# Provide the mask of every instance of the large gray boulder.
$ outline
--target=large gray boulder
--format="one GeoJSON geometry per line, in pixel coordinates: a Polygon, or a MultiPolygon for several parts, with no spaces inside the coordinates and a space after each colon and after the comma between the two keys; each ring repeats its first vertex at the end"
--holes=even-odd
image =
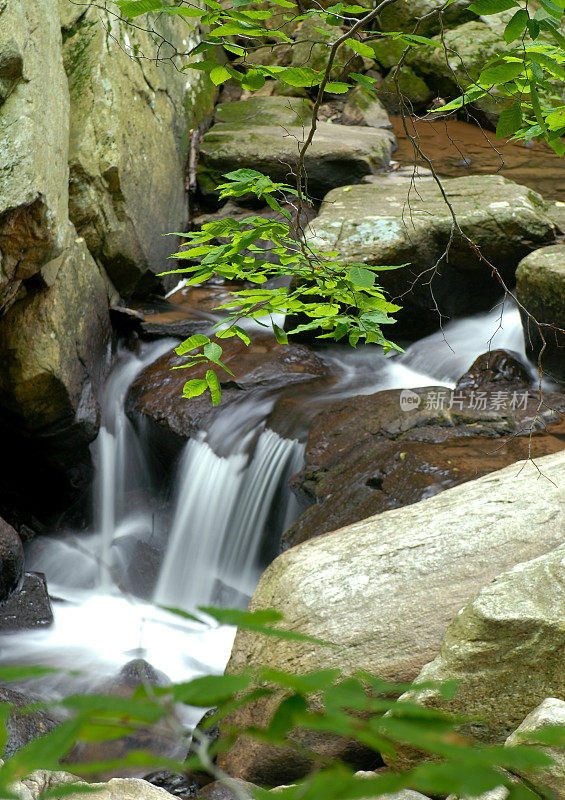
{"type": "MultiPolygon", "coordinates": [[[[562,727],[565,731],[565,699],[560,699],[553,697],[547,697],[537,708],[532,711],[506,741],[507,747],[522,744],[530,744],[540,747],[536,742],[536,737],[551,727],[562,727]]],[[[542,749],[553,759],[554,764],[550,767],[537,774],[522,774],[535,789],[545,790],[550,789],[554,794],[555,800],[565,800],[565,747],[547,745],[542,749]]],[[[561,742],[565,743],[565,736],[561,742]]]]}
{"type": "MultiPolygon", "coordinates": [[[[215,125],[204,137],[201,145],[198,178],[200,187],[205,194],[213,195],[224,174],[238,168],[251,168],[266,173],[272,180],[294,183],[293,170],[297,163],[300,144],[304,141],[308,128],[298,124],[277,126],[254,124],[250,120],[244,123],[215,125]]],[[[387,169],[395,144],[394,136],[387,130],[362,126],[337,125],[319,121],[314,139],[306,155],[304,164],[308,179],[308,191],[311,197],[319,200],[332,188],[361,180],[366,175],[387,169]]]]}
{"type": "Polygon", "coordinates": [[[58,0],[8,0],[0,4],[0,311],[15,300],[23,282],[34,275],[43,265],[59,255],[65,243],[68,200],[68,135],[69,101],[67,83],[62,63],[58,0]]]}
{"type": "Polygon", "coordinates": [[[375,265],[409,265],[396,270],[385,271],[378,275],[378,281],[405,307],[399,316],[400,324],[421,336],[424,328],[438,325],[438,310],[448,317],[471,313],[490,308],[503,291],[490,267],[482,261],[477,251],[498,269],[505,280],[512,284],[517,264],[532,248],[554,241],[554,227],[547,215],[547,207],[541,196],[529,189],[498,176],[471,176],[443,180],[442,185],[463,235],[454,230],[452,215],[435,181],[423,179],[415,186],[410,183],[389,185],[386,177],[369,184],[335,189],[325,197],[320,214],[309,228],[309,243],[324,250],[338,250],[344,259],[375,265]],[[453,234],[447,258],[442,258],[453,234]]]}
{"type": "Polygon", "coordinates": [[[517,270],[517,297],[524,308],[521,312],[526,349],[533,358],[538,358],[543,348],[542,367],[550,376],[560,380],[565,380],[565,334],[556,329],[565,330],[565,245],[560,244],[539,249],[535,251],[521,261],[517,270]],[[549,326],[556,326],[553,330],[549,327],[542,328],[545,347],[537,322],[549,326]]]}
{"type": "MultiPolygon", "coordinates": [[[[488,744],[503,743],[516,727],[549,695],[565,699],[565,543],[557,549],[524,563],[520,563],[488,584],[460,610],[447,629],[439,655],[420,672],[416,682],[455,680],[459,686],[455,697],[447,703],[434,690],[412,691],[402,697],[429,707],[439,707],[471,718],[461,727],[464,733],[488,744]]],[[[564,537],[563,515],[564,511],[563,484],[560,480],[560,495],[554,497],[553,517],[560,520],[562,542],[564,537]]],[[[406,767],[418,757],[400,747],[393,759],[384,758],[396,767],[406,767]]],[[[552,456],[554,463],[560,457],[552,456]]]]}
{"type": "MultiPolygon", "coordinates": [[[[264,665],[297,673],[338,666],[346,676],[365,669],[391,681],[412,681],[423,666],[438,654],[447,626],[470,596],[503,571],[562,545],[565,535],[563,488],[565,484],[565,452],[539,459],[536,464],[521,462],[407,507],[392,510],[292,548],[277,558],[264,573],[251,601],[250,610],[273,607],[284,615],[286,627],[340,645],[333,649],[268,638],[250,632],[238,631],[227,671],[236,673],[247,667],[264,665]]],[[[276,761],[278,754],[262,744],[240,739],[220,761],[231,775],[260,781],[276,761]]],[[[237,710],[230,721],[236,725],[266,725],[281,697],[257,701],[251,711],[237,710]]],[[[321,736],[314,745],[321,752],[327,744],[321,736]]],[[[560,584],[547,578],[556,593],[560,584]]],[[[542,663],[539,675],[546,674],[542,663]]]]}
{"type": "Polygon", "coordinates": [[[54,792],[59,785],[65,788],[65,797],[71,800],[78,800],[84,797],[86,788],[89,797],[93,800],[172,800],[173,796],[164,789],[138,778],[115,778],[103,783],[86,784],[68,773],[39,770],[17,784],[15,788],[20,800],[37,800],[45,792],[50,790],[54,792]],[[77,783],[77,793],[69,791],[69,784],[77,783]]]}
{"type": "Polygon", "coordinates": [[[107,12],[95,3],[66,32],[64,56],[71,97],[70,158],[70,217],[96,259],[104,265],[119,291],[126,295],[156,285],[155,274],[168,269],[167,257],[177,248],[177,239],[163,235],[184,228],[188,219],[184,172],[190,128],[211,111],[213,93],[207,78],[197,70],[179,71],[186,61],[180,57],[171,58],[171,41],[182,54],[196,42],[195,33],[171,15],[138,18],[136,29],[118,22],[111,3],[107,12]],[[157,51],[163,60],[158,66],[153,60],[157,51]]]}

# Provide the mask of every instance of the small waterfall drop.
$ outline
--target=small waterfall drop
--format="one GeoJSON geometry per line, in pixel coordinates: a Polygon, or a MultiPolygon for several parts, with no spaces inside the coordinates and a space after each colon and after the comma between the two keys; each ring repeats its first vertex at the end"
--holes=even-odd
{"type": "Polygon", "coordinates": [[[155,601],[161,605],[191,608],[198,604],[242,602],[251,595],[264,565],[259,558],[261,545],[268,533],[268,520],[279,510],[279,524],[273,527],[280,533],[298,516],[298,505],[284,480],[300,468],[303,448],[297,441],[282,438],[269,429],[261,431],[250,456],[245,451],[248,437],[244,437],[229,456],[220,458],[203,438],[191,440],[186,447],[180,472],[181,478],[176,501],[176,510],[166,554],[155,593],[155,601]]]}

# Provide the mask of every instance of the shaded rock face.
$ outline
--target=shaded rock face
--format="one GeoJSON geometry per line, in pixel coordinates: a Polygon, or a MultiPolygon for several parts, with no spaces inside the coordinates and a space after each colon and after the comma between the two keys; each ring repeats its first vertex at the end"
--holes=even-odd
{"type": "Polygon", "coordinates": [[[38,628],[49,627],[53,622],[53,614],[44,575],[40,573],[25,572],[20,585],[4,602],[0,603],[0,633],[11,633],[38,628]]]}
{"type": "Polygon", "coordinates": [[[166,258],[177,248],[177,240],[164,234],[185,228],[187,216],[184,171],[189,127],[212,111],[213,91],[207,78],[197,71],[179,72],[184,62],[177,58],[172,63],[167,60],[172,52],[170,42],[182,53],[196,42],[195,34],[165,15],[156,20],[146,18],[135,30],[118,22],[116,15],[102,10],[93,4],[66,33],[64,55],[71,97],[70,160],[70,217],[96,259],[102,263],[121,294],[128,295],[158,286],[155,274],[170,268],[166,258]],[[159,56],[165,59],[161,65],[135,55],[152,56],[159,45],[159,56]],[[105,34],[110,22],[112,35],[105,34]]]}
{"type": "MultiPolygon", "coordinates": [[[[438,309],[445,318],[486,310],[496,301],[501,289],[489,266],[481,261],[476,252],[463,237],[455,232],[447,260],[443,257],[452,231],[452,218],[435,182],[422,179],[415,190],[410,184],[392,186],[378,183],[335,189],[325,198],[319,217],[310,225],[309,244],[322,249],[337,250],[346,258],[374,265],[408,265],[396,270],[382,272],[377,279],[404,308],[399,314],[395,335],[419,336],[439,325],[438,309]]],[[[474,176],[444,180],[442,184],[452,205],[462,232],[479,247],[483,257],[497,268],[504,279],[511,283],[518,263],[527,252],[554,239],[554,228],[546,214],[547,208],[541,196],[530,190],[497,176],[474,176]]]]}
{"type": "MultiPolygon", "coordinates": [[[[309,647],[286,641],[270,640],[250,632],[238,631],[228,668],[229,673],[266,663],[275,669],[288,669],[296,673],[321,668],[339,667],[346,676],[365,669],[393,681],[413,681],[423,665],[438,654],[447,626],[470,596],[503,571],[562,545],[565,520],[562,493],[565,482],[565,453],[539,458],[535,464],[521,462],[405,508],[395,509],[297,546],[279,556],[263,574],[249,609],[274,608],[283,614],[287,627],[341,645],[336,649],[309,647]],[[540,488],[540,469],[545,483],[540,488]]],[[[279,763],[270,748],[240,739],[220,763],[232,775],[246,779],[269,774],[270,763],[279,763]]],[[[559,579],[548,576],[542,597],[563,621],[559,579]]],[[[282,696],[257,702],[252,714],[256,725],[266,725],[282,696]]],[[[498,645],[491,636],[488,659],[495,675],[498,663],[511,685],[516,683],[503,659],[491,658],[498,645]]],[[[539,682],[558,664],[563,678],[562,663],[554,652],[546,669],[541,665],[539,682]]],[[[233,713],[230,724],[247,723],[245,708],[233,713]]],[[[524,675],[534,662],[526,659],[517,674],[524,675]]],[[[522,659],[522,649],[514,644],[513,659],[522,659]]],[[[514,594],[505,607],[519,601],[514,594]]]]}
{"type": "Polygon", "coordinates": [[[561,382],[565,381],[565,334],[554,329],[543,327],[543,337],[546,342],[545,347],[538,327],[534,321],[565,330],[565,245],[555,245],[535,251],[521,261],[517,270],[517,297],[533,319],[522,310],[522,321],[527,352],[537,360],[543,348],[542,367],[549,377],[561,382]]]}
{"type": "Polygon", "coordinates": [[[1,758],[8,758],[35,739],[47,733],[59,724],[60,720],[44,711],[26,711],[27,707],[37,702],[37,698],[0,686],[0,702],[9,703],[12,707],[7,723],[8,738],[1,758]]]}
{"type": "Polygon", "coordinates": [[[408,505],[528,457],[530,450],[535,458],[563,450],[565,429],[565,396],[553,395],[546,397],[547,406],[536,420],[539,394],[530,387],[531,379],[522,364],[502,350],[479,357],[459,382],[453,393],[440,386],[413,391],[392,390],[337,401],[319,414],[311,428],[305,453],[305,466],[291,481],[292,488],[300,499],[314,503],[282,537],[282,548],[286,549],[316,536],[390,509],[408,505]]]}
{"type": "MultiPolygon", "coordinates": [[[[276,126],[245,123],[215,125],[202,139],[198,175],[199,185],[205,195],[214,195],[216,185],[222,182],[222,175],[238,168],[251,168],[266,173],[274,181],[291,182],[293,166],[297,161],[297,143],[304,139],[304,128],[282,123],[284,130],[276,126]]],[[[334,187],[357,182],[364,176],[387,168],[394,148],[394,138],[390,132],[382,129],[357,126],[342,126],[319,122],[314,140],[305,157],[305,168],[308,175],[309,196],[320,201],[325,193],[334,187]]]]}
{"type": "MultiPolygon", "coordinates": [[[[265,337],[255,337],[248,348],[237,338],[222,340],[223,353],[222,360],[234,373],[233,377],[218,370],[218,376],[222,385],[221,414],[230,413],[225,408],[255,391],[262,395],[296,383],[311,381],[324,376],[325,368],[321,361],[308,348],[298,345],[278,345],[274,339],[265,337]]],[[[128,414],[148,418],[165,430],[184,439],[209,426],[218,413],[212,406],[208,393],[189,401],[182,398],[183,385],[188,379],[204,377],[205,370],[195,368],[188,371],[171,369],[175,365],[186,363],[186,359],[172,352],[162,357],[144,370],[132,385],[127,400],[128,414]]]]}
{"type": "Polygon", "coordinates": [[[58,0],[8,0],[0,6],[0,165],[0,312],[17,298],[22,288],[22,282],[36,274],[42,266],[59,255],[65,245],[68,197],[68,133],[69,101],[67,84],[62,62],[58,0]]]}
{"type": "Polygon", "coordinates": [[[17,533],[13,528],[0,518],[0,603],[6,600],[17,588],[23,576],[24,562],[24,557],[22,543],[17,533]]]}
{"type": "Polygon", "coordinates": [[[190,800],[199,796],[200,791],[203,786],[204,775],[201,773],[196,774],[192,773],[175,773],[165,770],[161,770],[144,775],[144,780],[158,787],[162,788],[175,797],[184,800],[190,800]]]}
{"type": "MultiPolygon", "coordinates": [[[[547,697],[537,708],[532,711],[506,741],[507,746],[532,743],[536,745],[536,737],[550,727],[557,726],[565,727],[565,700],[554,697],[547,697]]],[[[563,748],[547,746],[542,749],[553,759],[554,764],[538,773],[523,775],[534,789],[542,791],[548,789],[552,791],[555,800],[565,800],[565,752],[563,748]]]]}
{"type": "MultiPolygon", "coordinates": [[[[457,695],[446,704],[432,691],[412,692],[402,696],[430,707],[440,707],[475,719],[462,727],[463,732],[485,743],[503,743],[510,733],[550,695],[559,698],[565,696],[565,628],[563,614],[565,606],[565,544],[500,575],[466,603],[447,629],[439,655],[420,672],[417,681],[439,681],[455,679],[458,684],[457,695]]],[[[393,765],[403,767],[413,762],[413,757],[400,747],[393,765]]]]}
{"type": "Polygon", "coordinates": [[[2,495],[40,516],[54,511],[54,507],[63,502],[71,503],[87,486],[91,472],[89,444],[97,435],[99,411],[96,398],[106,371],[111,332],[108,310],[108,291],[107,280],[88,252],[84,241],[69,227],[66,247],[61,256],[41,270],[50,279],[29,288],[26,296],[12,305],[0,319],[0,351],[3,355],[0,365],[0,429],[3,441],[12,449],[14,457],[1,491],[2,495]],[[28,488],[31,483],[36,487],[30,503],[28,488]]]}

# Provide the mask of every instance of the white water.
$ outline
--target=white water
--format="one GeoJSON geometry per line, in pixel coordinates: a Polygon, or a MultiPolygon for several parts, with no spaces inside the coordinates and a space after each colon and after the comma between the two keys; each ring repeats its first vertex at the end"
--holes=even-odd
{"type": "MultiPolygon", "coordinates": [[[[172,345],[169,341],[146,346],[140,357],[122,353],[108,382],[104,400],[103,426],[95,447],[98,470],[95,495],[96,522],[92,533],[38,538],[28,552],[28,568],[45,572],[51,594],[66,601],[54,603],[55,623],[51,630],[6,636],[0,642],[0,660],[16,663],[33,662],[84,670],[88,676],[110,674],[133,657],[143,657],[176,680],[223,669],[231,647],[234,630],[190,623],[133,596],[131,568],[148,567],[142,577],[157,604],[188,608],[208,603],[244,604],[269,556],[274,555],[274,540],[300,513],[287,485],[287,478],[300,468],[303,446],[264,427],[276,398],[256,397],[228,407],[206,434],[188,442],[179,464],[173,500],[154,491],[154,463],[144,440],[128,420],[124,406],[127,389],[140,371],[172,345]],[[164,552],[163,564],[151,566],[150,554],[164,552]]],[[[323,355],[339,378],[322,396],[335,398],[387,389],[442,384],[450,387],[481,353],[498,347],[523,353],[519,313],[515,310],[495,311],[457,322],[409,347],[405,354],[387,359],[372,347],[352,351],[342,347],[323,355]]],[[[313,416],[319,395],[311,398],[313,416]]],[[[140,595],[138,574],[135,593],[140,595]]]]}

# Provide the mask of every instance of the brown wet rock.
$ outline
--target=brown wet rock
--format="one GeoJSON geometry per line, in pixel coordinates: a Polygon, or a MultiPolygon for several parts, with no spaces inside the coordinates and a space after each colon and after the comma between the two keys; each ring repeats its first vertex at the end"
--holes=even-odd
{"type": "Polygon", "coordinates": [[[211,334],[213,326],[221,319],[222,313],[214,310],[233,299],[231,292],[236,288],[241,289],[241,284],[208,284],[197,286],[187,286],[179,288],[168,299],[150,303],[132,303],[128,306],[114,306],[110,310],[113,325],[121,334],[135,333],[145,340],[151,340],[168,337],[185,339],[194,334],[211,334]]]}
{"type": "MultiPolygon", "coordinates": [[[[233,377],[218,368],[217,372],[222,388],[221,411],[225,414],[226,406],[256,391],[263,395],[296,384],[321,379],[325,374],[325,367],[317,356],[306,347],[299,345],[282,345],[277,343],[273,337],[254,337],[248,348],[237,338],[222,340],[223,353],[222,361],[234,373],[233,377]]],[[[127,412],[134,418],[139,415],[149,419],[168,432],[184,439],[209,426],[216,416],[217,410],[212,407],[209,393],[187,400],[182,396],[183,386],[188,379],[204,378],[206,367],[196,367],[186,370],[176,370],[172,368],[188,362],[186,358],[177,356],[174,350],[160,358],[141,373],[130,389],[127,401],[127,412]]]]}
{"type": "Polygon", "coordinates": [[[0,606],[0,633],[8,633],[49,626],[53,621],[53,615],[44,575],[40,573],[28,572],[23,574],[23,579],[19,589],[11,594],[0,606]]]}
{"type": "Polygon", "coordinates": [[[538,414],[539,395],[536,389],[527,388],[519,363],[503,352],[490,354],[489,369],[478,369],[487,356],[481,356],[462,380],[483,388],[457,388],[453,394],[444,387],[430,387],[413,391],[390,390],[339,401],[326,408],[314,421],[306,447],[304,468],[290,482],[300,499],[314,503],[282,537],[282,548],[286,549],[320,534],[334,530],[390,509],[408,505],[528,457],[536,458],[565,448],[565,394],[545,395],[544,405],[538,414]],[[514,382],[496,381],[496,365],[507,369],[514,382]]]}
{"type": "Polygon", "coordinates": [[[487,389],[491,387],[495,389],[499,384],[506,384],[515,388],[531,386],[532,378],[530,373],[518,356],[501,349],[485,353],[478,357],[465,374],[458,379],[455,389],[487,389]]]}

